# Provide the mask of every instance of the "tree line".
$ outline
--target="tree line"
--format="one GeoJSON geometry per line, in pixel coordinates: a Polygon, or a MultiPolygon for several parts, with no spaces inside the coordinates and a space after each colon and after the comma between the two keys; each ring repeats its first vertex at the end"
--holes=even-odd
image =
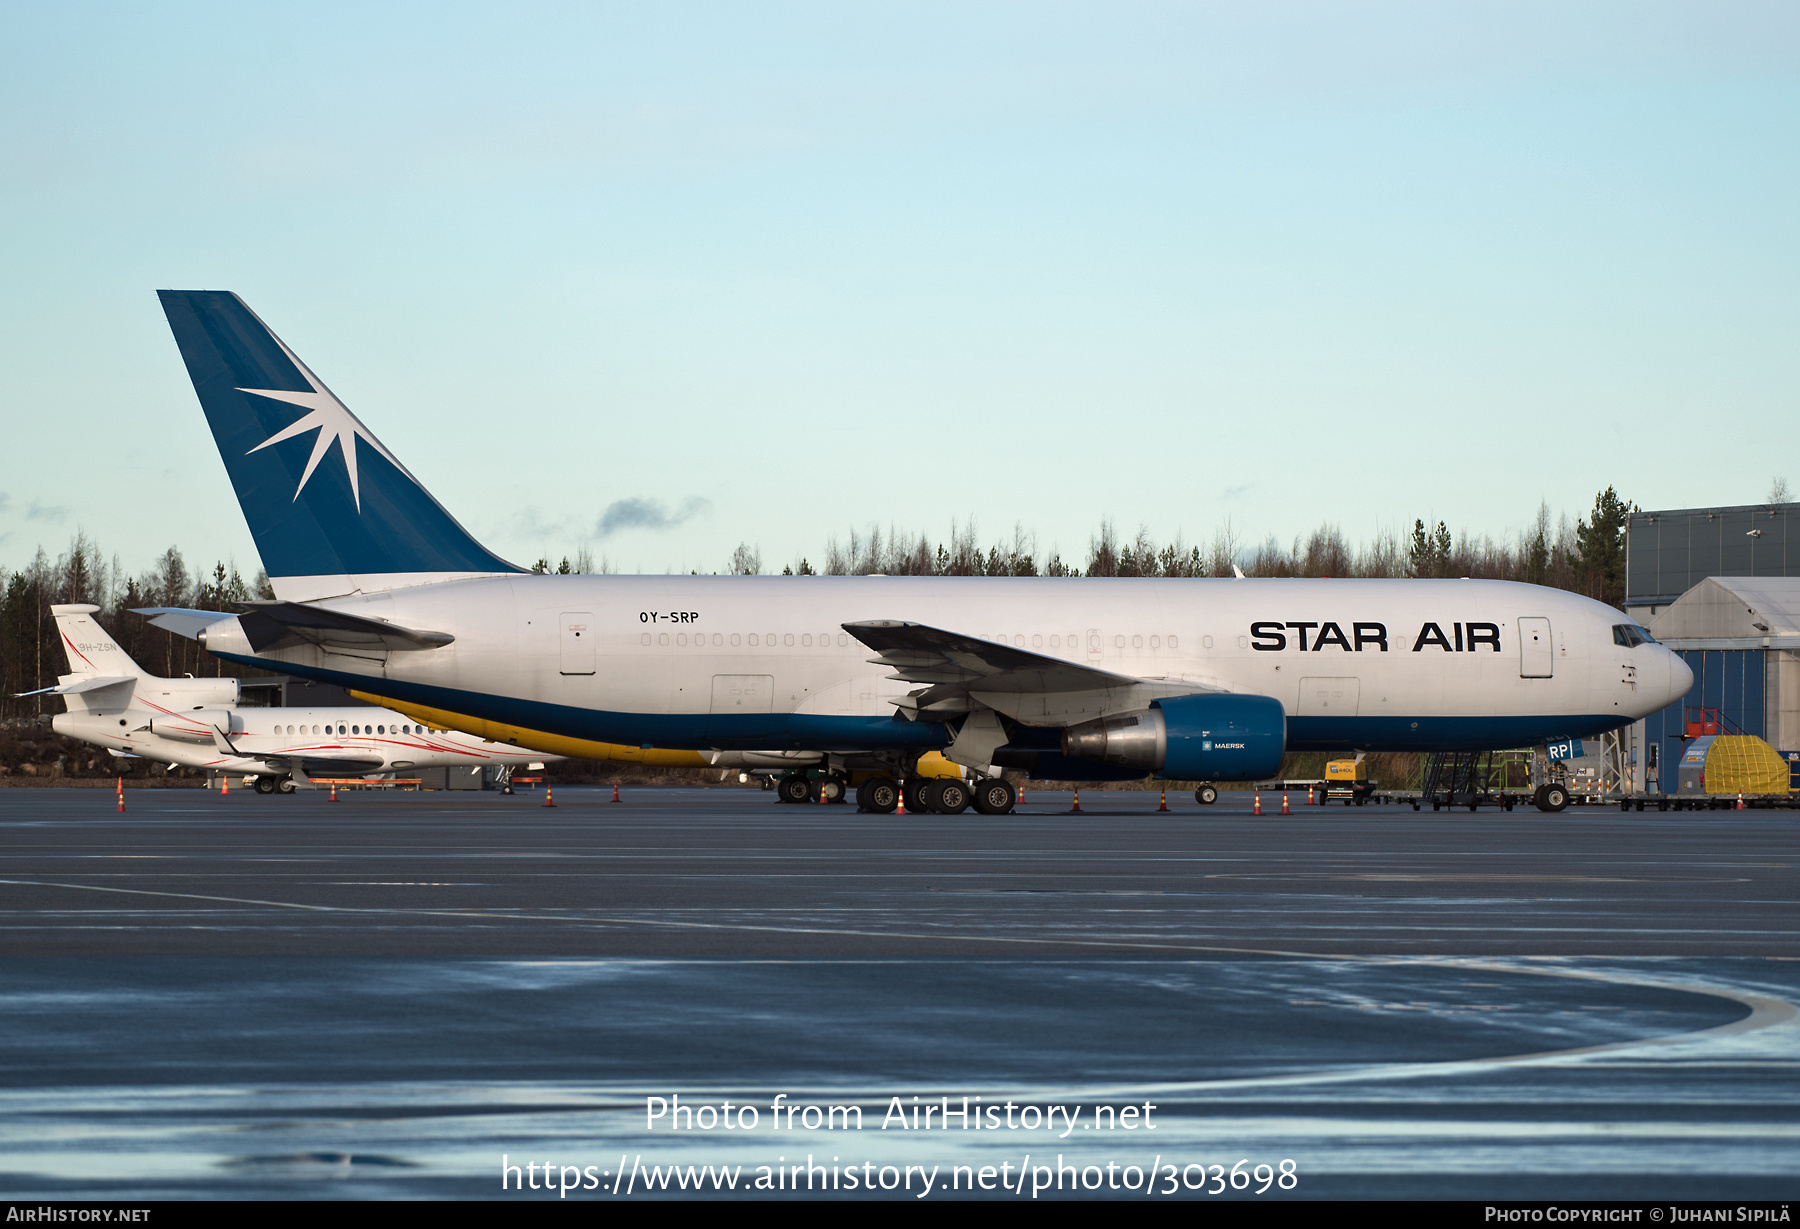
{"type": "MultiPolygon", "coordinates": [[[[805,557],[781,569],[784,575],[869,575],[1133,577],[1231,577],[1238,571],[1250,577],[1478,578],[1523,581],[1573,591],[1617,606],[1624,597],[1626,525],[1633,507],[1610,486],[1596,495],[1592,512],[1571,522],[1565,515],[1553,521],[1547,504],[1541,504],[1532,525],[1512,539],[1452,533],[1442,520],[1433,527],[1416,518],[1410,534],[1385,529],[1366,542],[1352,545],[1336,525],[1325,525],[1286,544],[1270,536],[1259,544],[1248,543],[1228,523],[1204,546],[1183,539],[1159,542],[1145,525],[1127,539],[1105,518],[1090,538],[1084,561],[1066,560],[1055,550],[1040,558],[1035,536],[1016,524],[1010,538],[982,545],[974,523],[953,523],[948,538],[935,542],[926,534],[876,526],[830,538],[817,568],[805,557]]],[[[738,546],[725,570],[735,574],[762,574],[761,551],[747,543],[738,546]]]]}
{"type": "Polygon", "coordinates": [[[63,711],[63,702],[55,696],[18,696],[53,684],[69,669],[50,609],[53,605],[86,603],[99,606],[98,620],[145,670],[170,678],[186,674],[246,677],[265,673],[220,661],[192,641],[152,626],[146,618],[129,613],[134,607],[167,606],[232,612],[240,602],[274,597],[267,578],[260,570],[247,580],[233,564],[220,561],[210,570],[189,567],[179,549],[172,546],[147,569],[132,575],[115,556],[108,560],[95,541],[79,530],[66,551],[53,559],[40,547],[32,561],[18,570],[0,571],[0,717],[15,718],[63,711]]]}

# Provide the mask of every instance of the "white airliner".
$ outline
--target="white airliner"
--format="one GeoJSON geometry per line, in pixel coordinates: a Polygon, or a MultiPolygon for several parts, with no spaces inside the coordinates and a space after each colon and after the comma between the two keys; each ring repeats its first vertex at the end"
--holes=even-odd
{"type": "Polygon", "coordinates": [[[972,800],[983,811],[1011,809],[1002,767],[1060,779],[1260,780],[1276,773],[1284,750],[1458,750],[1524,746],[1618,729],[1687,693],[1692,672],[1616,609],[1563,591],[1499,581],[826,577],[637,577],[529,574],[482,548],[235,294],[164,290],[162,303],[278,598],[225,620],[215,612],[147,611],[224,658],[368,691],[403,712],[492,738],[566,753],[729,765],[734,757],[813,759],[831,775],[875,768],[858,801],[890,810],[895,784],[932,748],[977,774],[972,800]]]}
{"type": "Polygon", "coordinates": [[[54,731],[106,748],[112,753],[254,778],[258,793],[290,792],[316,778],[377,777],[436,767],[516,766],[557,758],[456,733],[436,731],[402,713],[372,707],[290,708],[239,708],[239,681],[231,678],[157,678],[143,671],[92,617],[99,607],[85,604],[51,606],[71,669],[50,692],[64,696],[68,711],[52,717],[54,731]]]}

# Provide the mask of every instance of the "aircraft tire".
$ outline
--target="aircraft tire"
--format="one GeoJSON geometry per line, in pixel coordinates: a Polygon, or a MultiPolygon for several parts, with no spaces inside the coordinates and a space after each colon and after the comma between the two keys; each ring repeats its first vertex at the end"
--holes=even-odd
{"type": "Polygon", "coordinates": [[[254,788],[257,793],[266,795],[274,793],[277,788],[276,780],[272,777],[267,775],[257,775],[254,784],[254,788]]]}
{"type": "Polygon", "coordinates": [[[912,813],[927,814],[933,810],[928,795],[931,781],[927,779],[907,778],[903,788],[903,794],[906,810],[912,813]]]}
{"type": "Polygon", "coordinates": [[[1006,781],[996,778],[988,778],[976,782],[973,792],[973,803],[976,810],[983,815],[1004,815],[1012,812],[1016,803],[1016,790],[1006,781]]]}
{"type": "Polygon", "coordinates": [[[960,780],[944,779],[938,782],[934,791],[934,810],[941,814],[951,815],[963,813],[969,807],[971,800],[971,792],[967,785],[960,780]]]}
{"type": "Polygon", "coordinates": [[[857,789],[858,810],[869,813],[888,814],[894,811],[900,799],[900,791],[897,783],[891,777],[877,776],[866,779],[857,789]]]}
{"type": "Polygon", "coordinates": [[[783,778],[778,787],[779,798],[782,803],[795,804],[804,804],[813,800],[811,786],[806,777],[797,775],[783,778]]]}
{"type": "Polygon", "coordinates": [[[282,776],[278,782],[276,788],[279,793],[286,794],[290,794],[295,793],[298,787],[290,776],[282,776]]]}
{"type": "Polygon", "coordinates": [[[1211,805],[1217,802],[1218,796],[1218,789],[1211,785],[1202,785],[1195,790],[1195,801],[1202,805],[1211,805]]]}
{"type": "Polygon", "coordinates": [[[1550,813],[1562,812],[1569,804],[1569,794],[1565,787],[1558,785],[1549,785],[1544,788],[1538,805],[1541,810],[1550,813]]]}

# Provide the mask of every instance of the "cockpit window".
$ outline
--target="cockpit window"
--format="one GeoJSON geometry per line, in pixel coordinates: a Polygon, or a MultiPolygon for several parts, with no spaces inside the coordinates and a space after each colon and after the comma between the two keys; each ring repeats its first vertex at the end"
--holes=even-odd
{"type": "Polygon", "coordinates": [[[1614,643],[1624,647],[1633,648],[1644,643],[1656,643],[1647,631],[1639,625],[1631,624],[1623,624],[1613,626],[1614,643]]]}

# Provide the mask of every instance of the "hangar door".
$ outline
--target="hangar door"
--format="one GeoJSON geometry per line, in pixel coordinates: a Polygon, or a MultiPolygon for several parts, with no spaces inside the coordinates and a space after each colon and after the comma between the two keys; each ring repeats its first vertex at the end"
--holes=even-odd
{"type": "Polygon", "coordinates": [[[1539,617],[1526,617],[1517,620],[1520,640],[1520,676],[1527,678],[1548,678],[1553,676],[1553,646],[1549,619],[1539,617]]]}
{"type": "Polygon", "coordinates": [[[593,615],[588,612],[565,612],[560,615],[560,673],[567,675],[591,675],[595,673],[595,636],[593,615]]]}

